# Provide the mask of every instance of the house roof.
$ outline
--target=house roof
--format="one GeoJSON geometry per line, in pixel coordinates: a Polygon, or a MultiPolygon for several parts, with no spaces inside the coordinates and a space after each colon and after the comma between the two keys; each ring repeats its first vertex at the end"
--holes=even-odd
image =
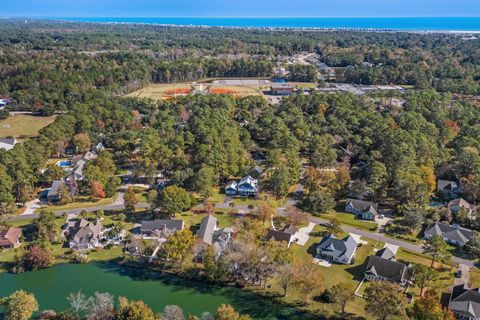
{"type": "Polygon", "coordinates": [[[256,188],[258,181],[258,180],[253,178],[249,175],[248,175],[244,177],[238,182],[238,187],[240,187],[245,184],[251,185],[252,187],[256,188]]]}
{"type": "Polygon", "coordinates": [[[15,138],[0,138],[0,149],[10,150],[13,149],[13,148],[16,143],[17,142],[15,138]]]}
{"type": "Polygon", "coordinates": [[[464,243],[468,242],[473,236],[473,231],[469,229],[461,227],[457,225],[449,225],[444,223],[436,222],[429,225],[423,234],[427,236],[439,235],[452,241],[464,243]]]}
{"type": "Polygon", "coordinates": [[[465,284],[459,285],[453,287],[450,299],[449,305],[449,309],[457,313],[476,319],[480,317],[480,288],[472,289],[468,289],[465,284]]]}
{"type": "Polygon", "coordinates": [[[171,230],[179,231],[183,230],[184,225],[184,221],[182,220],[160,219],[156,219],[158,220],[146,221],[142,221],[141,224],[141,232],[152,232],[156,230],[170,229],[171,230]]]}
{"type": "Polygon", "coordinates": [[[237,181],[232,181],[226,185],[225,190],[230,189],[237,190],[237,185],[238,185],[237,181]]]}
{"type": "Polygon", "coordinates": [[[461,208],[463,208],[469,210],[474,210],[475,208],[475,206],[464,199],[462,198],[458,198],[453,200],[452,200],[448,203],[448,207],[450,208],[454,206],[458,206],[461,208]]]}
{"type": "Polygon", "coordinates": [[[384,259],[389,260],[393,260],[395,257],[395,253],[388,248],[386,247],[376,252],[376,256],[377,256],[384,259]]]}
{"type": "Polygon", "coordinates": [[[52,184],[51,188],[48,192],[47,197],[52,197],[57,196],[59,195],[60,187],[66,183],[62,180],[56,180],[52,182],[52,184]]]}
{"type": "Polygon", "coordinates": [[[72,239],[75,242],[80,244],[84,244],[89,242],[93,239],[98,238],[103,227],[100,221],[96,221],[95,223],[82,219],[78,224],[78,228],[74,233],[72,239]]]}
{"type": "Polygon", "coordinates": [[[290,242],[292,239],[293,235],[284,231],[269,229],[267,235],[267,240],[271,240],[272,239],[276,241],[285,241],[290,242]]]}
{"type": "Polygon", "coordinates": [[[0,246],[7,246],[14,245],[18,241],[20,237],[22,232],[22,228],[9,227],[11,228],[5,229],[0,231],[0,246]]]}
{"type": "Polygon", "coordinates": [[[439,179],[437,182],[437,189],[438,191],[443,190],[454,190],[458,188],[458,185],[456,181],[446,180],[439,179]]]}
{"type": "Polygon", "coordinates": [[[324,237],[320,243],[317,247],[317,252],[323,252],[327,253],[332,256],[339,257],[344,256],[351,260],[353,255],[358,244],[351,235],[350,235],[343,239],[339,239],[332,235],[328,236],[324,237]]]}
{"type": "Polygon", "coordinates": [[[351,204],[355,209],[359,210],[363,210],[366,211],[371,209],[369,208],[372,208],[376,211],[378,207],[378,204],[376,203],[371,202],[357,199],[348,198],[346,201],[346,205],[351,204]]]}
{"type": "Polygon", "coordinates": [[[365,273],[374,275],[375,276],[379,276],[393,281],[400,282],[404,280],[410,280],[412,276],[412,271],[409,267],[404,264],[391,260],[385,259],[381,257],[377,256],[369,256],[367,264],[365,271],[365,273]]]}
{"type": "Polygon", "coordinates": [[[214,233],[216,229],[217,225],[218,219],[216,218],[212,215],[207,215],[207,216],[203,218],[201,222],[200,227],[196,234],[203,242],[209,245],[211,245],[213,240],[214,233]]]}

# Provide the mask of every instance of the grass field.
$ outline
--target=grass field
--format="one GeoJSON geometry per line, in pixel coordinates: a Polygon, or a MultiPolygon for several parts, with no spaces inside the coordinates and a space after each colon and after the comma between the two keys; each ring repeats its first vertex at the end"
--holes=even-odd
{"type": "Polygon", "coordinates": [[[161,100],[167,99],[179,94],[187,94],[192,92],[194,87],[199,90],[205,93],[219,94],[226,93],[242,96],[261,95],[260,87],[249,86],[245,85],[245,86],[214,85],[208,83],[192,85],[192,83],[179,83],[175,84],[149,84],[143,88],[126,95],[127,97],[146,98],[161,100]]]}
{"type": "Polygon", "coordinates": [[[9,137],[11,136],[17,138],[26,138],[38,135],[39,130],[51,123],[55,120],[56,116],[44,117],[35,116],[27,115],[16,115],[0,121],[0,138],[9,137]]]}

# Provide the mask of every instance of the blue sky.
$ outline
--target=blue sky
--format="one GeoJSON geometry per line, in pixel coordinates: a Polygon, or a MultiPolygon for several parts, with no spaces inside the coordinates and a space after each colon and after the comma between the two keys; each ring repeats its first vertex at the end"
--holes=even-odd
{"type": "Polygon", "coordinates": [[[471,16],[480,17],[480,0],[2,0],[0,16],[42,16],[85,17],[198,17],[271,17],[376,17],[405,16],[409,17],[424,16],[471,16]]]}

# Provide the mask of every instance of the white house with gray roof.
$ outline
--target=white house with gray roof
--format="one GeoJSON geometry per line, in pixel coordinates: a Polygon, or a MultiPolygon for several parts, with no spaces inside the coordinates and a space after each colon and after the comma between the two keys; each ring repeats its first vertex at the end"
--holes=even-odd
{"type": "Polygon", "coordinates": [[[258,195],[258,180],[253,178],[249,174],[238,181],[232,181],[228,183],[225,187],[225,191],[226,195],[233,196],[240,196],[244,197],[249,196],[254,196],[258,195]]]}
{"type": "Polygon", "coordinates": [[[352,263],[358,244],[352,236],[350,235],[343,239],[339,239],[332,235],[324,237],[316,249],[317,254],[316,259],[323,259],[340,263],[344,264],[348,264],[352,263]]]}
{"type": "Polygon", "coordinates": [[[473,236],[473,231],[469,229],[455,225],[449,225],[444,223],[436,222],[428,226],[424,233],[424,239],[429,239],[435,235],[439,235],[447,242],[451,244],[463,247],[473,236]]]}
{"type": "Polygon", "coordinates": [[[350,198],[346,200],[345,212],[353,213],[357,217],[363,220],[367,220],[374,221],[378,215],[378,204],[372,202],[356,199],[352,199],[350,198]]]}

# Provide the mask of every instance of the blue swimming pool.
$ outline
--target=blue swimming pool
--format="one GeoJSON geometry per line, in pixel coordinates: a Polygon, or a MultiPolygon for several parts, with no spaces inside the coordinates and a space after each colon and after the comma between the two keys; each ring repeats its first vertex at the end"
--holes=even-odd
{"type": "Polygon", "coordinates": [[[56,165],[60,167],[69,167],[73,164],[69,161],[67,160],[63,160],[58,162],[57,163],[56,165]]]}

